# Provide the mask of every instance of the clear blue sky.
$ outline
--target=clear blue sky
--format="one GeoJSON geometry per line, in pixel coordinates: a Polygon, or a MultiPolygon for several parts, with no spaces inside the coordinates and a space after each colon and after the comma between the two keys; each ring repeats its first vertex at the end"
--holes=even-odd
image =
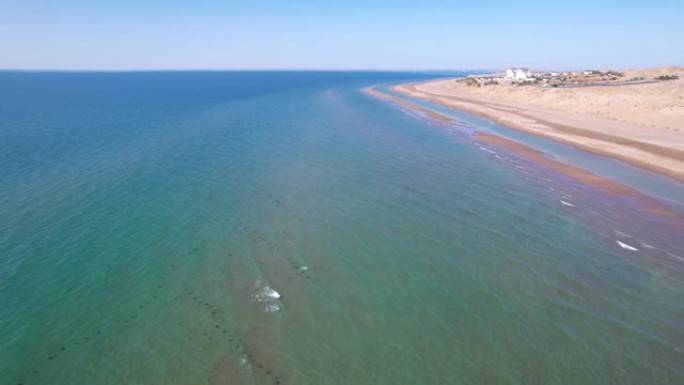
{"type": "Polygon", "coordinates": [[[489,0],[479,1],[417,0],[339,0],[333,4],[311,0],[244,0],[0,0],[0,69],[420,69],[474,69],[525,66],[538,69],[623,68],[684,64],[684,0],[624,1],[558,1],[554,2],[489,0]]]}

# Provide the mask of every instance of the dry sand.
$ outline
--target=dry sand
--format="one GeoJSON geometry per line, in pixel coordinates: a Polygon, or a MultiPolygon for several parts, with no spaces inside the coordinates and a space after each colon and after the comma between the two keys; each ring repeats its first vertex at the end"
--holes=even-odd
{"type": "Polygon", "coordinates": [[[656,69],[623,71],[626,78],[641,76],[650,78],[663,74],[677,74],[681,79],[645,84],[617,86],[570,88],[544,88],[533,86],[500,85],[477,87],[469,86],[451,79],[397,86],[396,90],[415,97],[425,98],[449,107],[465,111],[488,118],[506,126],[566,143],[587,151],[620,159],[634,165],[684,181],[684,66],[656,69]]]}

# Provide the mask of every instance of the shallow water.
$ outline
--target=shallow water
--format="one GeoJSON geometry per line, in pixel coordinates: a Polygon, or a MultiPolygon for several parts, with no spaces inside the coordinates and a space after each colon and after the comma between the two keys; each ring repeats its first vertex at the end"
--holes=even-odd
{"type": "Polygon", "coordinates": [[[620,160],[593,154],[577,149],[569,145],[549,139],[506,127],[487,119],[454,109],[423,99],[407,96],[391,89],[395,82],[378,87],[386,94],[407,101],[450,118],[464,129],[475,130],[494,134],[520,143],[543,152],[551,158],[561,162],[571,164],[606,178],[631,187],[646,194],[675,204],[679,207],[684,206],[684,184],[674,179],[632,166],[620,160]]]}
{"type": "Polygon", "coordinates": [[[630,199],[611,197],[472,140],[467,132],[426,120],[407,110],[359,91],[367,85],[420,78],[417,74],[379,73],[4,73],[0,74],[0,326],[0,384],[238,384],[595,383],[600,384],[681,383],[684,379],[684,303],[682,226],[674,219],[647,215],[630,199]]]}

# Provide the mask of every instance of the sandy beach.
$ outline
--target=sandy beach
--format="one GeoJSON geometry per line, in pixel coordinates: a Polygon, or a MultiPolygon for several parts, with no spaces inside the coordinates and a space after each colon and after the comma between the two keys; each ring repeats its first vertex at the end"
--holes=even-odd
{"type": "Polygon", "coordinates": [[[657,69],[625,71],[626,76],[656,76],[663,73],[680,75],[680,79],[633,85],[581,87],[575,88],[545,88],[533,86],[501,85],[474,87],[451,79],[401,85],[394,87],[396,91],[415,97],[424,98],[451,108],[458,109],[490,119],[511,128],[546,137],[592,153],[612,157],[642,168],[665,175],[684,182],[684,67],[670,67],[657,69]]]}

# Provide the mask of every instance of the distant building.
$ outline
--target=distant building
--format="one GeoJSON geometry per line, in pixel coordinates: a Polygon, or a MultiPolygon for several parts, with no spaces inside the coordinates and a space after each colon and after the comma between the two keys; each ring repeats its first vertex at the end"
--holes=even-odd
{"type": "Polygon", "coordinates": [[[513,80],[528,80],[532,78],[532,75],[528,68],[511,68],[506,70],[506,79],[513,80]]]}

